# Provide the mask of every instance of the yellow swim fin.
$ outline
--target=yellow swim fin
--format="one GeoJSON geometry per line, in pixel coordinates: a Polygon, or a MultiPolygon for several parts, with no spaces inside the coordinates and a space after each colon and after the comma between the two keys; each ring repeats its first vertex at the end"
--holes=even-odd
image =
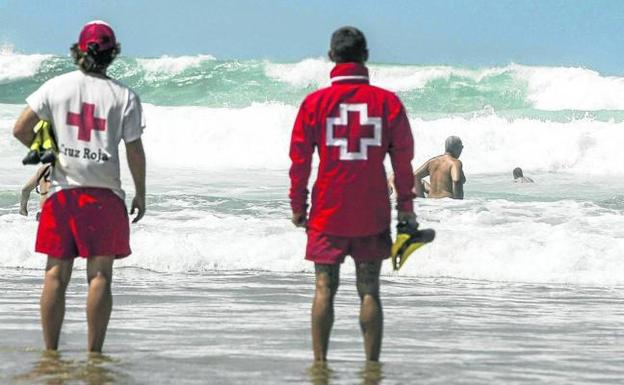
{"type": "Polygon", "coordinates": [[[43,145],[43,131],[41,128],[43,125],[44,120],[40,120],[34,128],[33,130],[35,134],[33,140],[31,144],[30,149],[34,151],[40,151],[43,145]]]}
{"type": "Polygon", "coordinates": [[[30,146],[30,151],[22,161],[24,165],[30,164],[47,163],[52,163],[56,157],[57,149],[50,123],[44,120],[40,120],[35,126],[33,130],[35,134],[34,138],[30,146]]]}
{"type": "Polygon", "coordinates": [[[35,129],[39,126],[39,130],[37,132],[41,131],[42,139],[42,148],[45,150],[50,150],[56,151],[56,146],[54,138],[52,133],[52,129],[50,123],[42,119],[38,124],[35,129]]]}
{"type": "Polygon", "coordinates": [[[435,230],[429,229],[418,230],[418,225],[412,225],[407,222],[399,222],[397,226],[397,236],[395,241],[391,248],[393,268],[395,271],[400,269],[413,252],[426,244],[432,242],[435,237],[435,230]]]}
{"type": "Polygon", "coordinates": [[[40,161],[40,151],[42,146],[43,140],[43,133],[39,128],[39,122],[35,128],[35,134],[30,146],[30,150],[27,155],[23,158],[22,162],[24,165],[33,164],[38,164],[40,161]]]}
{"type": "Polygon", "coordinates": [[[42,148],[43,150],[40,154],[41,163],[47,164],[48,163],[53,163],[56,158],[56,153],[58,152],[50,123],[44,120],[40,121],[41,126],[39,132],[43,133],[42,134],[42,148]]]}

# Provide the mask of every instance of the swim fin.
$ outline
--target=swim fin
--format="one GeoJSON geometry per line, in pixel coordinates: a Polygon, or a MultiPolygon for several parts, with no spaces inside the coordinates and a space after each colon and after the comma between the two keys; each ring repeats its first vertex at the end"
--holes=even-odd
{"type": "Polygon", "coordinates": [[[30,150],[26,156],[21,162],[25,165],[29,164],[48,163],[53,163],[56,158],[57,149],[50,123],[44,120],[40,120],[34,128],[35,135],[30,147],[30,150]]]}
{"type": "Polygon", "coordinates": [[[429,229],[418,230],[418,224],[413,225],[405,221],[397,223],[397,234],[396,239],[391,249],[393,268],[396,271],[400,269],[413,252],[426,244],[432,242],[435,237],[435,230],[429,229]]]}
{"type": "Polygon", "coordinates": [[[58,152],[54,138],[51,125],[48,121],[43,120],[38,124],[42,124],[39,131],[42,133],[42,146],[43,150],[40,155],[41,163],[46,164],[53,163],[56,158],[56,152],[58,152]]]}
{"type": "Polygon", "coordinates": [[[37,150],[30,150],[27,154],[23,159],[22,161],[23,165],[35,165],[39,163],[40,162],[40,158],[39,153],[37,150]]]}

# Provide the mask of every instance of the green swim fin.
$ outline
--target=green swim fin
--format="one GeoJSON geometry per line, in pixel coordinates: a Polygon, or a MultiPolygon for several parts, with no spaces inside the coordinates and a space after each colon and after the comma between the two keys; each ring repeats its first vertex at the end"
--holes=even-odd
{"type": "Polygon", "coordinates": [[[414,226],[404,221],[397,224],[397,237],[391,249],[393,268],[396,271],[400,269],[413,252],[426,244],[432,242],[435,237],[435,230],[429,229],[418,230],[418,225],[414,226]]]}

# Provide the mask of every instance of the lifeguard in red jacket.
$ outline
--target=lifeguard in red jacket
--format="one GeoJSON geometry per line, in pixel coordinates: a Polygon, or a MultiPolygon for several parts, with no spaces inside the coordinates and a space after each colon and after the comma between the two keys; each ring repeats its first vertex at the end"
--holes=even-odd
{"type": "Polygon", "coordinates": [[[414,181],[411,163],[413,156],[413,138],[404,107],[398,97],[391,92],[369,84],[369,72],[364,64],[369,56],[365,38],[362,32],[352,27],[342,27],[332,34],[329,57],[336,65],[331,72],[331,86],[309,94],[302,103],[294,125],[291,141],[290,196],[293,224],[307,229],[306,259],[315,262],[316,289],[312,310],[312,335],[315,361],[325,361],[333,318],[333,299],[339,285],[339,268],[346,255],[351,255],[356,265],[357,287],[361,302],[360,321],[364,337],[367,360],[378,361],[381,348],[383,318],[379,293],[379,277],[382,261],[390,256],[391,239],[390,232],[391,210],[383,158],[389,153],[395,177],[399,220],[415,222],[412,190],[414,181]],[[317,178],[313,188],[309,216],[307,200],[312,158],[315,148],[320,158],[317,178]]]}

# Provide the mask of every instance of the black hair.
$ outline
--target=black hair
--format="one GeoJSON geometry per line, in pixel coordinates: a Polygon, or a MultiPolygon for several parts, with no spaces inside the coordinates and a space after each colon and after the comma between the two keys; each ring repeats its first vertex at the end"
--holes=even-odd
{"type": "Polygon", "coordinates": [[[87,43],[87,52],[80,51],[78,44],[74,44],[70,47],[70,51],[75,64],[82,68],[86,72],[103,72],[112,62],[121,51],[119,43],[107,50],[100,51],[98,43],[87,43]]]}
{"type": "Polygon", "coordinates": [[[368,52],[366,40],[364,34],[355,27],[346,26],[338,29],[332,35],[330,45],[330,57],[335,63],[355,62],[362,63],[366,61],[368,57],[368,52]]]}
{"type": "Polygon", "coordinates": [[[521,168],[519,167],[515,167],[513,171],[513,175],[514,179],[518,178],[523,177],[523,172],[521,168]]]}

